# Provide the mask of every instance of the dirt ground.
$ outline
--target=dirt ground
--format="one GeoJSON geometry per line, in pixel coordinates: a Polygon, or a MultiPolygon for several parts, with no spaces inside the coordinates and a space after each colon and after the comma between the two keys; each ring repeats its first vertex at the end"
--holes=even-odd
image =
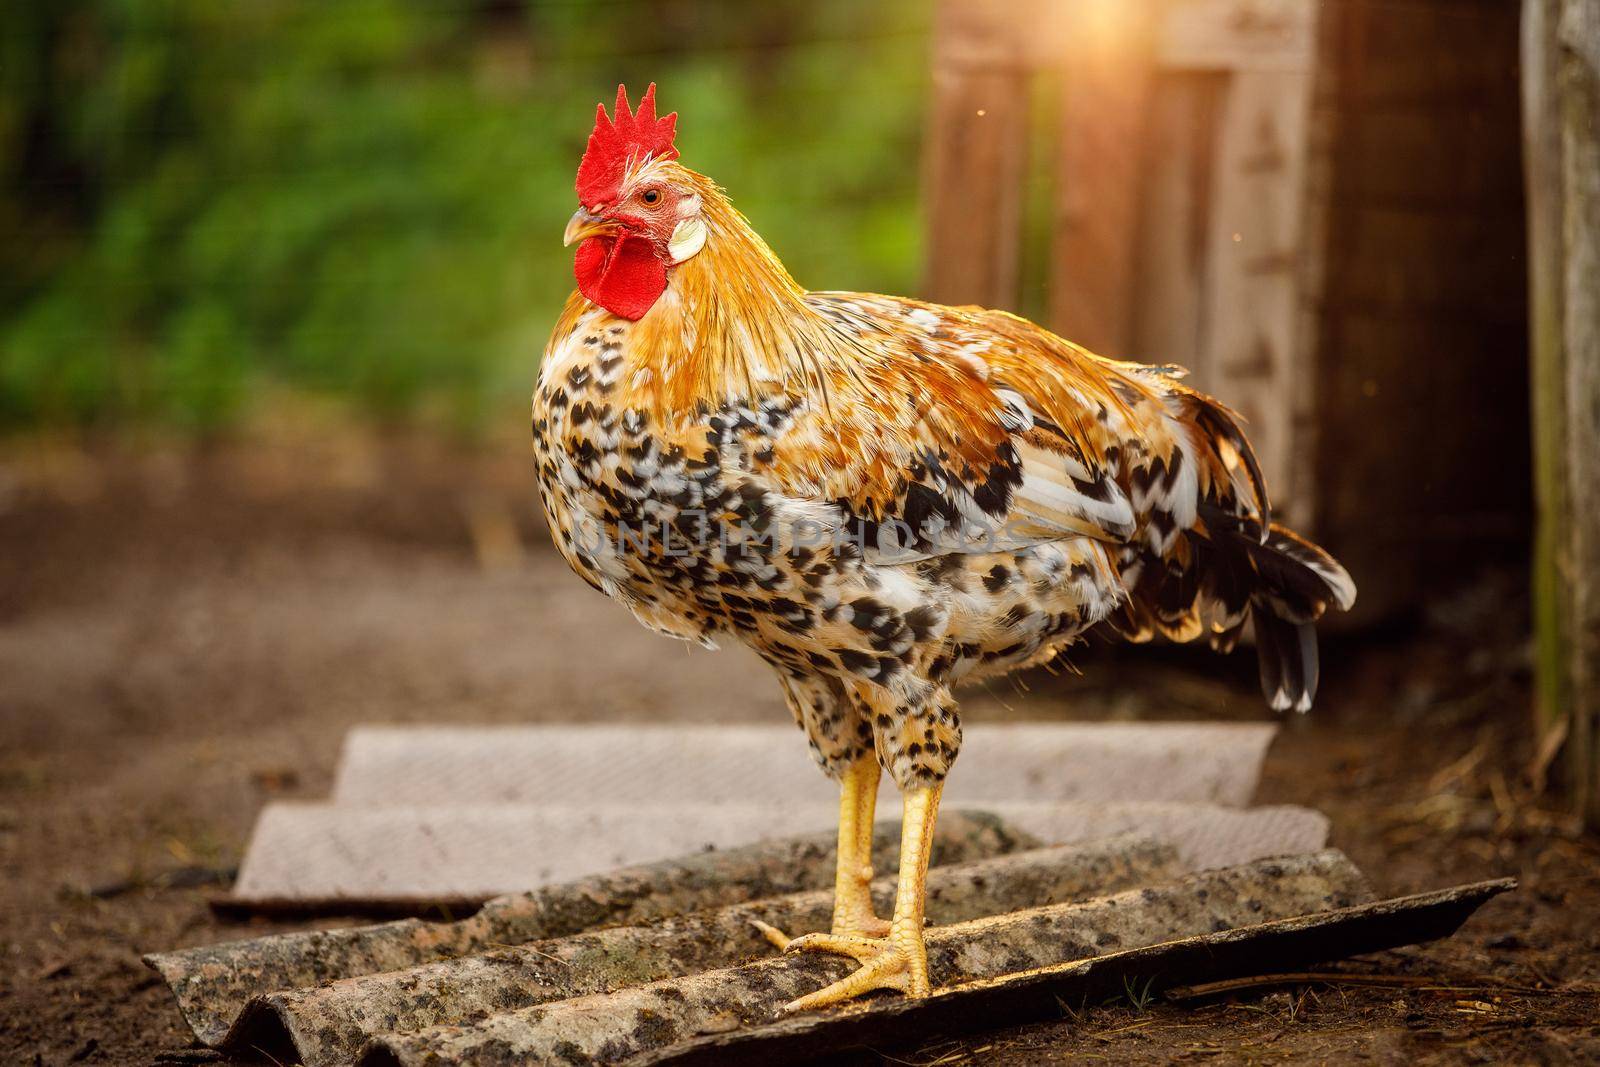
{"type": "MultiPolygon", "coordinates": [[[[183,451],[95,451],[34,443],[0,457],[0,1064],[148,1064],[192,1043],[163,985],[138,962],[142,952],[291,928],[220,921],[206,909],[239,858],[256,811],[269,798],[325,795],[342,735],[354,723],[661,719],[782,720],[785,715],[765,668],[741,652],[706,653],[647,633],[568,573],[543,540],[519,446],[466,454],[413,440],[328,441],[313,435],[295,443],[183,451]]],[[[1110,1062],[1600,1062],[1600,846],[1539,797],[1529,731],[1526,608],[1514,575],[1488,575],[1409,625],[1325,641],[1323,694],[1314,716],[1289,722],[1270,754],[1259,800],[1310,805],[1332,816],[1334,838],[1385,891],[1404,892],[1511,873],[1522,888],[1489,904],[1453,940],[1340,964],[1342,979],[1258,989],[1207,1002],[1064,1005],[1061,1020],[956,1043],[871,1050],[887,1064],[1110,1062]]],[[[968,695],[968,718],[1265,718],[1248,653],[1221,660],[1184,650],[1090,648],[1076,658],[1082,674],[1038,675],[968,695]]]]}

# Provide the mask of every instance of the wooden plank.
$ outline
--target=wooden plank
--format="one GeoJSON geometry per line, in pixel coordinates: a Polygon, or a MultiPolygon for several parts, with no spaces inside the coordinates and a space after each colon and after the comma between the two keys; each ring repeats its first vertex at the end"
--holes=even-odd
{"type": "Polygon", "coordinates": [[[1574,806],[1590,825],[1600,827],[1600,0],[1564,0],[1556,33],[1561,52],[1560,88],[1563,201],[1562,341],[1566,390],[1566,450],[1564,460],[1570,507],[1570,602],[1571,610],[1569,767],[1574,806]]]}
{"type": "Polygon", "coordinates": [[[1387,308],[1398,314],[1457,313],[1488,321],[1521,323],[1523,309],[1517,295],[1526,281],[1526,264],[1507,255],[1502,242],[1492,237],[1494,225],[1515,228],[1523,213],[1503,202],[1475,209],[1466,205],[1450,210],[1418,210],[1390,206],[1365,199],[1343,206],[1342,219],[1349,255],[1375,268],[1348,277],[1342,297],[1351,304],[1364,308],[1387,308]]]}
{"type": "Polygon", "coordinates": [[[1350,81],[1349,93],[1360,106],[1373,111],[1391,107],[1422,107],[1435,112],[1458,112],[1497,107],[1506,100],[1505,83],[1515,64],[1515,56],[1504,53],[1505,43],[1517,37],[1518,4],[1502,0],[1407,0],[1398,3],[1381,0],[1342,0],[1329,8],[1351,7],[1366,29],[1362,36],[1361,77],[1350,81]]]}
{"type": "Polygon", "coordinates": [[[1528,515],[1523,301],[1525,285],[1503,268],[1523,260],[1514,97],[1515,37],[1497,5],[1428,0],[1403,5],[1353,0],[1327,7],[1321,31],[1333,77],[1333,125],[1320,284],[1310,283],[1316,327],[1315,533],[1349,568],[1363,591],[1351,620],[1362,625],[1409,610],[1460,587],[1485,568],[1522,559],[1528,515]],[[1395,153],[1393,116],[1445,116],[1428,130],[1426,151],[1395,153]],[[1451,95],[1463,70],[1474,70],[1481,86],[1499,79],[1498,102],[1451,95]],[[1415,239],[1402,244],[1374,210],[1436,219],[1411,224],[1415,239]],[[1488,263],[1499,273],[1503,287],[1483,298],[1479,272],[1488,263]],[[1404,78],[1404,96],[1373,93],[1372,83],[1404,78]],[[1472,173],[1483,201],[1460,196],[1462,172],[1472,173]],[[1449,250],[1432,244],[1440,231],[1456,230],[1449,250]],[[1380,188],[1370,176],[1407,171],[1380,188]],[[1426,306],[1393,297],[1433,294],[1426,306]],[[1450,120],[1470,105],[1474,123],[1450,120]],[[1450,52],[1447,41],[1471,52],[1450,52]],[[1403,203],[1392,195],[1403,182],[1403,203]]]}
{"type": "MultiPolygon", "coordinates": [[[[1417,0],[1402,5],[1304,0],[1077,0],[1019,8],[965,0],[998,24],[955,33],[939,47],[979,71],[1013,77],[1019,98],[1029,70],[1060,69],[1064,101],[1056,178],[1048,322],[1061,333],[1110,355],[1188,364],[1195,384],[1243,410],[1272,485],[1280,518],[1327,539],[1359,572],[1365,621],[1414,604],[1423,593],[1458,583],[1464,571],[1515,553],[1524,432],[1520,406],[1502,401],[1517,391],[1520,301],[1514,246],[1520,200],[1509,100],[1508,5],[1417,0]],[[1380,426],[1362,413],[1407,399],[1418,405],[1380,426]],[[1508,443],[1463,465],[1475,433],[1508,443]],[[1385,362],[1358,349],[1354,337],[1371,340],[1385,362]],[[1398,452],[1407,456],[1403,478],[1391,468],[1398,452]],[[1353,482],[1357,470],[1381,481],[1353,482]]],[[[959,268],[982,276],[962,294],[993,292],[994,270],[979,263],[959,268]]],[[[988,177],[961,191],[990,219],[988,177]]],[[[1014,266],[1017,247],[976,243],[1014,266]]],[[[1004,180],[1012,192],[1020,185],[1020,167],[1004,180]]]]}
{"type": "Polygon", "coordinates": [[[1530,0],[1523,10],[1523,91],[1530,262],[1535,474],[1538,509],[1534,577],[1538,726],[1548,735],[1565,733],[1568,755],[1566,785],[1574,808],[1592,825],[1600,825],[1600,547],[1600,325],[1600,300],[1595,293],[1600,266],[1600,147],[1594,124],[1600,113],[1600,51],[1592,37],[1600,31],[1600,3],[1571,0],[1530,0]]]}
{"type": "Polygon", "coordinates": [[[1311,0],[1170,0],[1163,15],[1157,40],[1158,63],[1165,68],[1226,71],[1255,70],[1303,71],[1310,68],[1315,48],[1316,10],[1311,0]]]}
{"type": "MultiPolygon", "coordinates": [[[[1296,341],[1301,370],[1292,379],[1295,431],[1289,452],[1290,485],[1302,490],[1282,500],[1282,520],[1293,528],[1321,537],[1319,507],[1322,493],[1317,476],[1318,449],[1321,445],[1320,427],[1328,405],[1323,398],[1320,350],[1322,299],[1327,290],[1332,243],[1335,178],[1341,150],[1339,100],[1345,76],[1338,62],[1342,40],[1339,19],[1347,16],[1325,8],[1317,14],[1307,124],[1301,211],[1301,254],[1298,266],[1299,304],[1296,341]]],[[[1340,628],[1351,625],[1350,615],[1337,616],[1340,628]]],[[[1360,604],[1370,599],[1364,592],[1360,604]]]]}
{"type": "Polygon", "coordinates": [[[1216,140],[1207,283],[1196,377],[1201,386],[1224,399],[1242,415],[1276,502],[1286,507],[1307,489],[1292,483],[1294,429],[1310,413],[1295,410],[1293,381],[1311,371],[1306,355],[1297,345],[1300,336],[1298,270],[1311,80],[1311,71],[1244,70],[1231,77],[1216,140]]]}
{"type": "Polygon", "coordinates": [[[1515,144],[1485,143],[1484,128],[1502,129],[1515,122],[1514,102],[1497,100],[1494,106],[1457,109],[1417,105],[1376,110],[1365,116],[1358,130],[1352,131],[1348,177],[1341,194],[1366,205],[1444,214],[1481,210],[1504,211],[1506,205],[1517,205],[1521,195],[1519,167],[1506,165],[1502,157],[1516,149],[1515,144]],[[1463,155],[1462,144],[1480,144],[1481,151],[1463,155]]]}
{"type": "Polygon", "coordinates": [[[933,302],[1007,308],[1015,307],[1021,231],[1022,185],[1026,162],[1026,80],[1020,72],[949,69],[936,73],[933,124],[928,141],[928,244],[923,290],[933,302]]]}
{"type": "Polygon", "coordinates": [[[1522,42],[1526,193],[1529,249],[1531,396],[1534,437],[1534,483],[1537,512],[1532,589],[1536,654],[1535,671],[1537,726],[1541,733],[1565,730],[1569,680],[1564,661],[1569,644],[1570,590],[1563,576],[1562,532],[1570,528],[1570,506],[1561,462],[1566,438],[1565,372],[1562,339],[1562,269],[1563,257],[1561,127],[1556,88],[1558,57],[1554,47],[1554,26],[1562,0],[1526,0],[1522,42]]]}
{"type": "Polygon", "coordinates": [[[1028,70],[1015,60],[1017,25],[999,6],[986,0],[942,0],[936,22],[933,94],[924,158],[927,218],[927,247],[922,291],[933,302],[1012,308],[1016,306],[1025,176],[1028,154],[1028,70]]]}
{"type": "Polygon", "coordinates": [[[1049,320],[1056,331],[1104,355],[1124,357],[1132,356],[1135,236],[1139,230],[1144,166],[1143,136],[1150,89],[1152,20],[1149,5],[1126,5],[1112,9],[1103,3],[1083,3],[1070,6],[1072,50],[1064,74],[1060,140],[1057,162],[1049,320]]]}
{"type": "Polygon", "coordinates": [[[1226,88],[1226,76],[1209,72],[1169,72],[1157,76],[1151,96],[1144,163],[1146,173],[1134,284],[1138,297],[1132,328],[1131,358],[1154,362],[1172,362],[1192,369],[1198,360],[1207,259],[1208,211],[1214,136],[1218,109],[1226,88]]]}

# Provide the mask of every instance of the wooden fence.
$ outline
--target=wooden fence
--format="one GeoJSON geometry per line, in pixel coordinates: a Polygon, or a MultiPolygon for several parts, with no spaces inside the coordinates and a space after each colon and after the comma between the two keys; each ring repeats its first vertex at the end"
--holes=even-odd
{"type": "Polygon", "coordinates": [[[1059,333],[1106,355],[1189,366],[1195,383],[1240,411],[1266,471],[1279,513],[1341,554],[1362,588],[1357,617],[1369,620],[1412,610],[1491,563],[1516,559],[1528,540],[1526,364],[1515,5],[1465,0],[941,0],[925,161],[929,217],[925,290],[932,299],[1031,311],[1059,333]]]}
{"type": "Polygon", "coordinates": [[[1020,3],[950,0],[942,5],[929,156],[933,227],[927,286],[934,299],[1016,307],[1025,176],[1031,129],[1028,109],[1036,77],[1053,74],[1060,91],[1050,230],[1049,322],[1058,332],[1107,356],[1184,364],[1201,387],[1220,396],[1244,415],[1276,496],[1304,522],[1306,442],[1295,437],[1310,398],[1302,288],[1316,245],[1304,242],[1315,27],[1313,0],[1194,0],[1165,4],[1102,0],[1020,3]]]}

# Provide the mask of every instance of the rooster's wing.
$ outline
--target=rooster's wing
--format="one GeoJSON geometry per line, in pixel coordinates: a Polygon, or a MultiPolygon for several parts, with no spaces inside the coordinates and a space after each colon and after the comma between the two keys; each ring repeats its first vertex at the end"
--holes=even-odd
{"type": "MultiPolygon", "coordinates": [[[[909,558],[955,552],[989,552],[1081,536],[1119,546],[1146,539],[1157,552],[1167,549],[1176,533],[1193,525],[1202,499],[1240,513],[1240,488],[1253,480],[1253,461],[1231,418],[1214,405],[1190,404],[1173,370],[1103,360],[1026,321],[1001,312],[951,308],[862,294],[817,293],[809,301],[848,339],[855,356],[827,382],[823,397],[805,404],[768,453],[754,458],[764,479],[785,495],[837,506],[868,548],[909,558]],[[1201,434],[1187,420],[1197,413],[1221,425],[1201,434]]],[[[1243,498],[1258,499],[1252,484],[1243,498]]]]}

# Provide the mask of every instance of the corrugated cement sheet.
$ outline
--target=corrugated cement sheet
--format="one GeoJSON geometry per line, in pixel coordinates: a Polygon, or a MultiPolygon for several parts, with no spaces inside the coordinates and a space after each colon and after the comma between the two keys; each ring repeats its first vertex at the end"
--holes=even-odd
{"type": "MultiPolygon", "coordinates": [[[[852,964],[834,957],[776,954],[755,931],[756,918],[794,933],[827,927],[833,866],[834,788],[815,773],[794,730],[743,727],[363,729],[350,737],[331,804],[274,806],[262,815],[234,902],[240,908],[472,902],[509,885],[520,889],[455,922],[402,921],[264,938],[150,956],[202,1043],[319,1067],[359,1061],[370,1065],[778,1061],[802,1059],[857,1044],[1045,1017],[1058,996],[1096,995],[1122,980],[1174,984],[1252,973],[1253,965],[1298,965],[1446,935],[1504,882],[1379,903],[1342,854],[1322,850],[1328,822],[1316,811],[1248,807],[1270,727],[1026,726],[972,729],[941,820],[930,881],[930,955],[939,996],[916,1004],[890,998],[789,1018],[781,1003],[843,975],[852,964]],[[773,836],[814,826],[818,834],[773,836]]],[[[878,825],[878,870],[894,871],[897,827],[878,825]]],[[[891,879],[875,884],[885,912],[891,879]]],[[[898,813],[886,792],[881,812],[898,813]]]]}
{"type": "MultiPolygon", "coordinates": [[[[558,725],[498,727],[359,727],[348,734],[331,800],[341,805],[572,805],[591,802],[623,803],[647,795],[651,804],[780,806],[805,802],[833,808],[837,787],[816,770],[802,733],[790,724],[558,725]]],[[[968,725],[957,769],[946,785],[945,802],[959,806],[985,806],[998,801],[1128,801],[1246,805],[1254,793],[1263,756],[1278,728],[1273,724],[1016,723],[968,725]]],[[[896,794],[887,782],[881,790],[886,803],[896,794]]]]}
{"type": "MultiPolygon", "coordinates": [[[[480,903],[488,897],[707,848],[728,848],[766,838],[825,830],[836,820],[836,787],[815,770],[800,732],[790,727],[662,725],[355,729],[347,739],[331,803],[274,803],[262,813],[228,905],[236,910],[330,910],[480,903]]],[[[1317,812],[1285,807],[1240,810],[1254,789],[1274,726],[1197,724],[1015,724],[971,727],[945,797],[946,808],[981,807],[1044,841],[1066,844],[1123,832],[1149,833],[1174,843],[1192,867],[1215,866],[1322,846],[1327,823],[1317,812]]],[[[885,786],[880,812],[896,814],[896,796],[885,786]]]]}
{"type": "MultiPolygon", "coordinates": [[[[597,871],[699,851],[730,848],[769,836],[827,832],[837,821],[837,806],[678,805],[656,808],[615,805],[528,808],[501,806],[351,809],[335,805],[276,803],[261,814],[228,908],[239,910],[326,912],[400,909],[405,902],[461,908],[516,889],[570,880],[597,871]]],[[[1326,842],[1327,818],[1305,808],[1276,806],[1242,810],[1181,804],[1008,802],[986,804],[983,810],[1041,841],[1064,844],[1128,832],[1151,834],[1174,844],[1192,867],[1223,866],[1265,856],[1316,849],[1326,842]]]]}
{"type": "Polygon", "coordinates": [[[782,1003],[848,973],[852,963],[831,956],[777,954],[759,938],[750,920],[759,918],[794,932],[826,927],[830,900],[826,890],[769,897],[764,890],[789,883],[797,866],[814,882],[826,880],[829,856],[816,842],[778,842],[605,876],[524,896],[457,924],[406,923],[264,939],[153,957],[204,1042],[316,1067],[353,1062],[375,1065],[614,1063],[637,1059],[715,1063],[798,1060],[866,1042],[959,1032],[1058,1013],[1057,998],[1105,995],[1127,980],[1163,986],[1296,966],[1449,934],[1480,902],[1510,883],[1489,883],[1397,901],[1375,902],[1362,874],[1338,851],[1321,851],[1190,873],[1172,846],[1135,836],[1065,847],[1016,851],[1026,841],[985,820],[956,818],[953,854],[966,862],[936,866],[930,880],[930,960],[938,997],[917,1004],[890,997],[797,1017],[784,1016],[782,1003]],[[730,899],[757,898],[635,926],[626,919],[632,905],[649,900],[649,914],[705,904],[709,887],[730,899]],[[607,928],[550,936],[597,918],[607,928]],[[1010,852],[971,859],[989,848],[1010,852]]]}

